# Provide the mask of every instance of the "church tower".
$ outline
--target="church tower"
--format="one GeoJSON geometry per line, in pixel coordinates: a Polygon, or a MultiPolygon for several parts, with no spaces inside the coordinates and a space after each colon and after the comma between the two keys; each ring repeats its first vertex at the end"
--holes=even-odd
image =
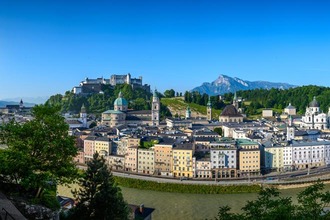
{"type": "Polygon", "coordinates": [[[238,111],[239,108],[239,104],[237,96],[237,93],[236,92],[234,93],[233,104],[238,111]]]}
{"type": "Polygon", "coordinates": [[[83,127],[87,127],[87,114],[86,109],[83,103],[81,109],[80,113],[80,117],[82,124],[83,122],[83,127]]]}
{"type": "Polygon", "coordinates": [[[209,95],[207,106],[207,120],[212,120],[212,109],[210,97],[209,95]]]}
{"type": "Polygon", "coordinates": [[[186,111],[186,117],[184,118],[188,119],[191,118],[191,111],[189,106],[187,106],[186,111]]]}
{"type": "Polygon", "coordinates": [[[160,102],[159,98],[157,94],[157,90],[155,89],[153,94],[152,103],[151,117],[152,125],[159,125],[160,117],[160,102]]]}
{"type": "Polygon", "coordinates": [[[288,120],[287,133],[287,141],[289,141],[294,140],[295,136],[295,126],[294,128],[293,123],[292,116],[290,115],[288,120]]]}
{"type": "Polygon", "coordinates": [[[22,98],[20,101],[19,108],[22,109],[24,108],[24,104],[22,100],[22,98]]]}

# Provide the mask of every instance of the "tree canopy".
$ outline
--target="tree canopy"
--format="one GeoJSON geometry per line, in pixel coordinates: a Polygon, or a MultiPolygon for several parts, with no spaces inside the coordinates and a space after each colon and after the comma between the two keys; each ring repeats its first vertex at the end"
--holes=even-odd
{"type": "Polygon", "coordinates": [[[92,160],[87,163],[87,169],[79,181],[80,189],[73,192],[75,197],[78,202],[76,206],[68,216],[69,219],[77,219],[82,220],[86,219],[97,220],[103,219],[120,220],[128,219],[128,206],[124,200],[120,189],[115,182],[111,172],[105,162],[105,159],[97,153],[95,153],[92,160]]]}
{"type": "Polygon", "coordinates": [[[128,107],[133,109],[140,110],[147,110],[151,109],[150,103],[150,99],[152,95],[150,92],[148,92],[141,88],[132,89],[131,85],[125,84],[120,84],[115,86],[107,85],[102,85],[102,89],[103,93],[98,93],[86,95],[77,95],[72,92],[68,91],[63,95],[59,94],[51,96],[45,103],[54,106],[60,106],[62,112],[72,112],[76,113],[80,112],[81,106],[84,104],[86,108],[89,113],[99,114],[109,109],[113,108],[113,104],[119,93],[121,91],[123,96],[129,103],[128,107]]]}
{"type": "Polygon", "coordinates": [[[0,150],[0,173],[7,181],[14,182],[23,186],[28,189],[37,189],[45,188],[49,182],[64,183],[71,182],[76,176],[77,171],[72,158],[77,154],[77,149],[74,144],[74,139],[68,135],[68,126],[65,122],[63,117],[60,115],[58,107],[51,107],[47,105],[34,106],[32,112],[34,119],[24,123],[20,123],[13,121],[6,124],[0,125],[0,139],[1,143],[7,145],[8,148],[0,150]]]}
{"type": "Polygon", "coordinates": [[[219,209],[218,216],[214,219],[219,220],[255,220],[253,219],[268,220],[278,219],[285,220],[299,220],[304,219],[308,220],[312,219],[317,220],[330,219],[330,211],[323,209],[330,206],[330,192],[324,190],[325,185],[319,181],[300,192],[297,197],[299,203],[295,205],[290,197],[283,198],[277,189],[273,188],[265,188],[261,190],[257,199],[253,201],[248,201],[246,205],[242,208],[243,212],[242,214],[230,213],[231,208],[228,206],[221,206],[219,209]]]}

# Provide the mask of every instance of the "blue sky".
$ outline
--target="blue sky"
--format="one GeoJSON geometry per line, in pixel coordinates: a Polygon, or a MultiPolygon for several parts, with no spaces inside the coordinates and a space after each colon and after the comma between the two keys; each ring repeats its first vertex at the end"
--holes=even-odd
{"type": "Polygon", "coordinates": [[[214,80],[221,74],[238,77],[247,80],[265,80],[275,82],[285,82],[297,85],[315,84],[330,87],[330,56],[330,4],[327,0],[295,1],[285,0],[263,1],[240,1],[236,0],[218,1],[197,0],[185,1],[142,1],[109,0],[105,1],[32,1],[0,0],[0,98],[48,96],[66,91],[79,84],[85,77],[94,78],[103,76],[109,78],[111,74],[123,74],[130,73],[134,77],[143,76],[144,82],[161,91],[172,88],[177,91],[184,91],[214,80]]]}

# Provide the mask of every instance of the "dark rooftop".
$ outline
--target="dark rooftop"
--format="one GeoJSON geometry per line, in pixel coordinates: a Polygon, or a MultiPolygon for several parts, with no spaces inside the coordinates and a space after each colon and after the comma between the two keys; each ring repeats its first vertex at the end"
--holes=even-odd
{"type": "Polygon", "coordinates": [[[235,107],[236,106],[231,105],[227,105],[222,112],[220,116],[236,117],[243,117],[237,110],[235,107]]]}

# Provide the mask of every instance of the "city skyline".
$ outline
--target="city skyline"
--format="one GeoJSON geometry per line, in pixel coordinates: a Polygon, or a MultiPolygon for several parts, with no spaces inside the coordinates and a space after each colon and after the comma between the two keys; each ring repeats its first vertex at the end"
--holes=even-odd
{"type": "Polygon", "coordinates": [[[79,3],[62,1],[51,2],[41,1],[14,1],[2,0],[0,4],[0,72],[1,78],[0,99],[19,97],[43,97],[65,92],[87,77],[92,78],[103,77],[108,78],[113,74],[124,74],[131,73],[132,77],[143,76],[143,81],[162,92],[167,89],[183,92],[207,82],[213,81],[221,74],[252,81],[284,82],[299,86],[313,84],[323,86],[330,86],[325,78],[330,72],[330,64],[327,59],[330,46],[330,31],[328,27],[330,20],[329,3],[322,1],[235,1],[109,1],[94,2],[84,1],[79,3]]]}

